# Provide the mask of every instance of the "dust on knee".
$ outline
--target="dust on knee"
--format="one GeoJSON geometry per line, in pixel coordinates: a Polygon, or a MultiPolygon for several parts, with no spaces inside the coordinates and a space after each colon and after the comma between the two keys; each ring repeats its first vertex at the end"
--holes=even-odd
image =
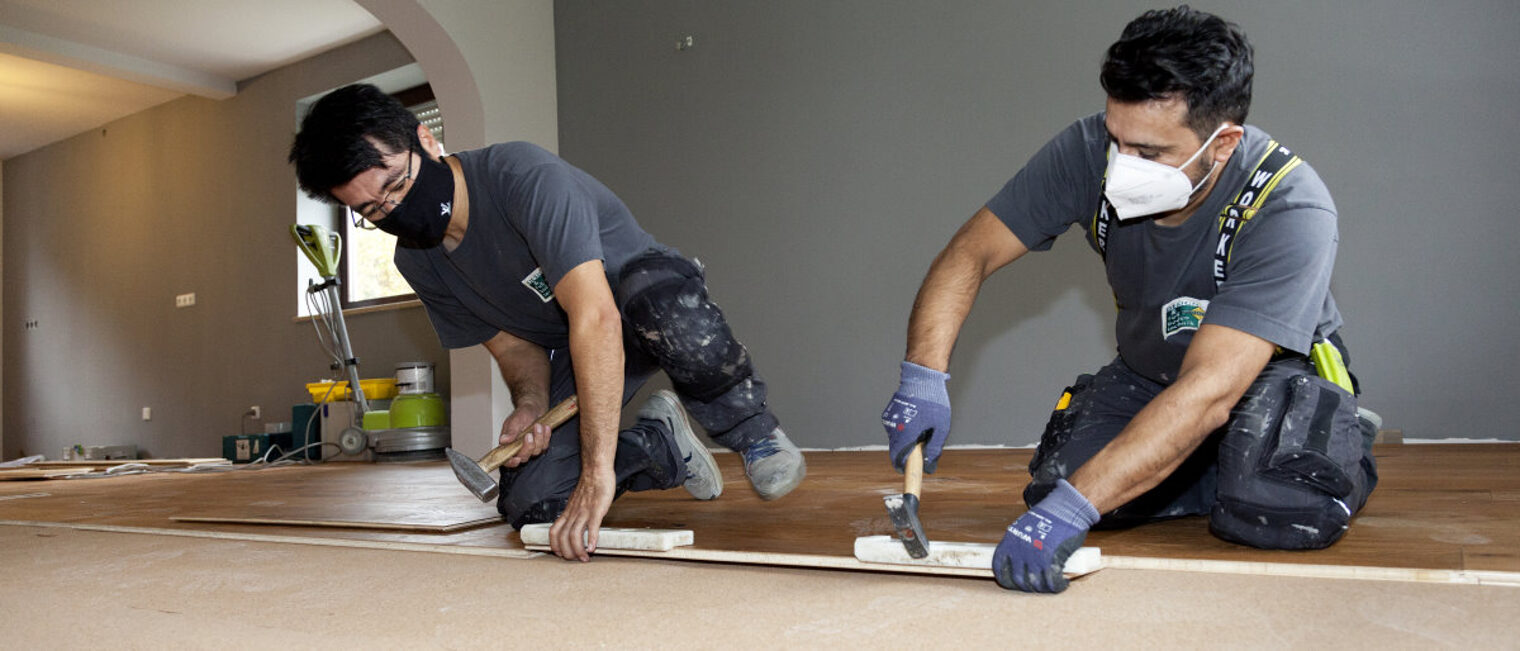
{"type": "Polygon", "coordinates": [[[705,400],[723,393],[750,375],[752,368],[747,349],[734,338],[721,310],[709,300],[700,281],[696,279],[684,279],[651,287],[628,302],[624,314],[635,344],[655,358],[681,392],[705,400]]]}

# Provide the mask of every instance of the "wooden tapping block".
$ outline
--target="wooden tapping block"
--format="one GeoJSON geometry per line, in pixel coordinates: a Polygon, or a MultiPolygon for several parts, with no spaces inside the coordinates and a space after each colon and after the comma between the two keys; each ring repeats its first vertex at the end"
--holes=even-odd
{"type": "MultiPolygon", "coordinates": [[[[668,551],[677,546],[689,546],[694,544],[694,534],[692,530],[625,528],[604,527],[599,530],[598,549],[656,551],[668,551]]],[[[519,532],[525,548],[548,548],[550,523],[525,525],[519,532]]]]}
{"type": "MultiPolygon", "coordinates": [[[[984,570],[991,575],[993,553],[997,545],[981,543],[930,541],[929,546],[929,555],[921,559],[914,559],[909,556],[901,541],[891,536],[877,535],[857,538],[854,545],[855,557],[862,562],[915,566],[968,568],[984,570]]],[[[1069,557],[1063,569],[1063,574],[1070,579],[1100,570],[1104,564],[1098,547],[1081,547],[1069,557]]]]}

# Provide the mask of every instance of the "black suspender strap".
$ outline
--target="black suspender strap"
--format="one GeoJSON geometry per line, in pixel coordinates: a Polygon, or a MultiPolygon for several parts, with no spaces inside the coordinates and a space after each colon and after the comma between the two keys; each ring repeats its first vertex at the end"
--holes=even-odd
{"type": "Polygon", "coordinates": [[[1219,235],[1214,254],[1213,275],[1216,289],[1226,281],[1228,270],[1228,263],[1239,229],[1255,215],[1277,184],[1303,161],[1286,148],[1274,140],[1269,143],[1267,152],[1255,167],[1244,186],[1233,200],[1222,211],[1218,219],[1219,235]]]}
{"type": "MultiPolygon", "coordinates": [[[[1227,276],[1227,265],[1239,229],[1257,213],[1277,183],[1303,161],[1288,149],[1274,140],[1269,143],[1267,152],[1257,164],[1236,197],[1223,210],[1218,218],[1219,237],[1215,251],[1213,272],[1216,288],[1224,282],[1227,276]]],[[[1100,203],[1093,216],[1090,231],[1095,247],[1102,258],[1106,260],[1108,237],[1117,219],[1105,193],[1107,179],[1106,174],[1100,188],[1100,203]]]]}
{"type": "Polygon", "coordinates": [[[1116,220],[1112,206],[1106,197],[1107,166],[1106,164],[1103,180],[1100,184],[1099,196],[1100,200],[1098,209],[1094,214],[1090,232],[1100,257],[1106,261],[1106,251],[1109,232],[1116,220]]]}

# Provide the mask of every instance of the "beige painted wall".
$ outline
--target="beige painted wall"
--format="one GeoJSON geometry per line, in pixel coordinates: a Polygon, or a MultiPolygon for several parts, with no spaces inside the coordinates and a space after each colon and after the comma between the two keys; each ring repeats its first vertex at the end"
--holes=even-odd
{"type": "MultiPolygon", "coordinates": [[[[5,332],[4,455],[43,454],[56,458],[67,445],[133,443],[152,456],[219,456],[222,436],[242,432],[241,413],[253,404],[263,407],[266,421],[290,421],[290,405],[308,400],[303,384],[329,375],[310,323],[294,321],[295,251],[287,230],[295,215],[297,194],[293,170],[286,162],[297,100],[412,62],[412,57],[395,38],[385,33],[240,83],[238,96],[221,102],[187,96],[4,162],[4,312],[40,322],[37,329],[5,332]],[[176,309],[175,295],[196,292],[195,307],[176,309]],[[144,406],[152,408],[152,421],[140,418],[144,406]]],[[[352,316],[347,322],[364,377],[389,376],[398,361],[427,360],[438,364],[440,389],[448,390],[448,362],[421,308],[352,316]]],[[[246,431],[262,431],[264,423],[250,420],[246,431]]]]}
{"type": "Polygon", "coordinates": [[[478,87],[484,111],[485,144],[517,140],[528,140],[553,151],[558,149],[557,95],[555,57],[554,8],[552,0],[501,0],[489,3],[464,3],[446,0],[421,0],[420,4],[437,20],[460,50],[478,87]]]}
{"type": "MultiPolygon", "coordinates": [[[[4,187],[3,183],[4,173],[4,163],[0,160],[0,275],[3,275],[4,209],[4,187]]],[[[0,342],[3,342],[5,334],[5,318],[3,294],[3,282],[0,282],[0,342]]],[[[4,401],[0,399],[0,460],[4,460],[4,401]]],[[[0,369],[4,369],[4,346],[0,343],[0,369]]],[[[0,396],[4,396],[4,374],[0,371],[0,396]]]]}
{"type": "MultiPolygon", "coordinates": [[[[464,149],[507,140],[529,140],[554,150],[558,146],[552,1],[532,0],[464,4],[430,0],[360,0],[394,32],[241,83],[238,96],[220,103],[187,97],[14,159],[3,172],[14,192],[4,199],[12,223],[5,228],[4,305],[42,323],[39,329],[5,337],[5,387],[3,421],[12,435],[0,450],[57,455],[66,445],[135,442],[154,455],[214,456],[222,435],[242,431],[238,416],[249,404],[261,404],[272,420],[301,397],[300,385],[326,373],[308,324],[291,322],[286,309],[294,282],[289,241],[282,228],[294,212],[293,176],[284,161],[294,100],[416,59],[433,84],[449,122],[451,148],[464,149]],[[173,295],[196,291],[198,306],[175,311],[173,295]],[[152,422],[139,419],[143,406],[154,407],[152,422]]],[[[454,394],[454,431],[476,433],[455,445],[484,452],[511,406],[506,391],[482,350],[456,351],[465,374],[457,377],[420,309],[351,317],[348,325],[368,376],[386,374],[395,361],[436,360],[441,386],[454,394]]]]}

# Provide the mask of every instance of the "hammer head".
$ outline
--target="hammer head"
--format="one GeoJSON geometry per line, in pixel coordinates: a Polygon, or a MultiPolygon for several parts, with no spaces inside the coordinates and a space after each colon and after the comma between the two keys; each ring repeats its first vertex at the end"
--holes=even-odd
{"type": "Polygon", "coordinates": [[[473,459],[448,447],[446,454],[456,478],[473,494],[483,502],[488,502],[497,497],[499,488],[497,484],[487,472],[473,459]]]}
{"type": "Polygon", "coordinates": [[[929,553],[928,540],[924,533],[919,517],[919,500],[917,495],[910,493],[884,496],[885,505],[897,535],[909,556],[915,559],[925,558],[929,553]]]}

